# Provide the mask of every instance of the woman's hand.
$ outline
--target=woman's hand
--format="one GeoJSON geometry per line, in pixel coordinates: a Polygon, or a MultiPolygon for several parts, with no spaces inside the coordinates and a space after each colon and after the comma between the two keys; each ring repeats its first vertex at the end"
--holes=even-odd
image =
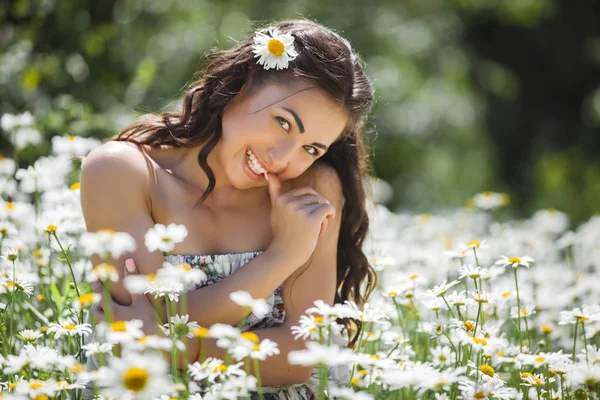
{"type": "Polygon", "coordinates": [[[335,217],[336,210],[327,199],[310,187],[297,188],[281,195],[281,185],[278,176],[268,173],[269,192],[272,204],[271,217],[271,223],[273,234],[273,239],[268,249],[285,257],[286,262],[291,262],[297,267],[303,265],[309,258],[315,249],[318,237],[325,234],[327,226],[327,221],[335,217]]]}
{"type": "MultiPolygon", "coordinates": [[[[141,294],[131,295],[132,301],[130,305],[122,305],[116,302],[111,297],[110,302],[110,306],[112,313],[112,321],[127,321],[135,319],[142,320],[143,324],[143,331],[148,335],[156,334],[157,330],[157,324],[155,315],[155,311],[152,305],[145,295],[141,294]]],[[[94,308],[94,315],[97,324],[104,321],[105,315],[103,307],[107,306],[103,297],[97,308],[94,308]]],[[[124,278],[130,275],[137,273],[137,269],[133,260],[131,258],[126,261],[125,267],[124,278]]],[[[102,296],[104,293],[103,283],[96,281],[91,284],[94,291],[102,296]]]]}

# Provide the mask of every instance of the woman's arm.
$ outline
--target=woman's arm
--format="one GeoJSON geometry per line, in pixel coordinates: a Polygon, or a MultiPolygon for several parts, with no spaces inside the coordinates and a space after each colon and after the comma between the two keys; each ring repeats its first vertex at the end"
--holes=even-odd
{"type": "MultiPolygon", "coordinates": [[[[336,284],[337,258],[337,248],[343,204],[343,196],[341,183],[336,171],[328,166],[321,166],[318,170],[315,189],[330,201],[337,211],[334,219],[330,221],[325,235],[320,238],[311,258],[311,263],[305,268],[298,269],[285,281],[283,293],[283,297],[286,315],[284,323],[272,328],[257,329],[253,331],[261,340],[267,338],[279,344],[280,354],[259,362],[259,366],[264,387],[285,384],[304,383],[310,378],[313,367],[290,365],[287,361],[288,352],[305,349],[304,340],[300,339],[295,340],[291,332],[291,327],[298,324],[300,317],[306,310],[314,305],[314,301],[320,299],[331,305],[334,300],[336,284]]],[[[185,368],[190,363],[196,362],[199,352],[199,346],[197,340],[188,340],[188,352],[179,360],[179,368],[185,368]]],[[[217,347],[214,340],[205,340],[204,354],[208,357],[224,358],[224,350],[217,347]]],[[[270,291],[265,288],[265,292],[270,291]]]]}
{"type": "MultiPolygon", "coordinates": [[[[93,232],[104,229],[130,233],[136,242],[136,251],[125,254],[113,262],[120,275],[120,281],[111,285],[111,290],[116,301],[126,305],[130,303],[130,295],[122,284],[125,260],[130,257],[134,259],[137,268],[141,274],[155,273],[162,266],[164,259],[163,253],[156,251],[151,253],[146,250],[144,238],[146,231],[155,225],[151,215],[150,186],[152,182],[148,161],[142,153],[126,144],[117,142],[108,142],[91,152],[83,164],[81,178],[81,199],[87,230],[93,232]]],[[[209,326],[215,323],[225,323],[235,325],[247,314],[246,310],[230,300],[229,293],[238,290],[245,290],[256,298],[268,298],[299,265],[291,265],[285,262],[285,254],[278,254],[268,250],[251,260],[248,264],[225,279],[190,293],[187,311],[191,319],[203,326],[209,326]]],[[[95,266],[103,261],[97,256],[93,256],[92,261],[95,266]]]]}

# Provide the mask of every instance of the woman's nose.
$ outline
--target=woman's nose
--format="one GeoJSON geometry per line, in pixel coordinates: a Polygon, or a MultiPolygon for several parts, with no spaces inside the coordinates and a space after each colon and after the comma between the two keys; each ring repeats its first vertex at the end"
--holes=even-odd
{"type": "Polygon", "coordinates": [[[293,152],[295,146],[295,142],[292,137],[288,137],[284,139],[279,141],[267,151],[271,162],[270,165],[275,171],[279,172],[286,168],[289,162],[293,152]]]}

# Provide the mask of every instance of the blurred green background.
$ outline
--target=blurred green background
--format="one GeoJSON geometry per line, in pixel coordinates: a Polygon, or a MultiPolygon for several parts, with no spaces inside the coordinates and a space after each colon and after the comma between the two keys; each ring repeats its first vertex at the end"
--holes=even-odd
{"type": "MultiPolygon", "coordinates": [[[[526,217],[539,208],[553,207],[566,212],[575,226],[600,210],[600,0],[395,0],[383,1],[313,0],[297,1],[251,0],[220,1],[195,0],[0,0],[0,114],[18,114],[28,110],[36,117],[36,127],[44,136],[44,143],[19,149],[16,157],[22,167],[50,151],[49,137],[67,134],[105,138],[119,131],[139,114],[173,109],[184,87],[203,63],[202,53],[212,47],[228,48],[260,25],[279,19],[304,17],[313,19],[345,35],[363,57],[375,86],[377,101],[369,126],[376,175],[391,185],[393,195],[385,201],[391,209],[430,212],[462,206],[476,193],[488,190],[509,193],[511,200],[506,212],[515,217],[526,217]]],[[[6,134],[0,138],[0,155],[13,156],[15,150],[6,134]]]]}

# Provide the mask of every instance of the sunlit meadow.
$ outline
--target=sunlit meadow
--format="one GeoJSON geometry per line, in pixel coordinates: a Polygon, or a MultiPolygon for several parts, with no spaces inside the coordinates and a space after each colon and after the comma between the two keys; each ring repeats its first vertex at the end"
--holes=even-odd
{"type": "MultiPolygon", "coordinates": [[[[382,206],[370,205],[371,230],[364,248],[379,276],[378,288],[363,308],[349,303],[332,307],[317,301],[292,330],[293,336],[307,340],[306,350],[289,353],[291,364],[317,365],[313,378],[320,398],[367,399],[596,399],[600,391],[600,352],[597,345],[600,327],[600,219],[597,215],[571,232],[567,215],[556,210],[540,210],[525,221],[498,222],[494,213],[510,200],[502,193],[477,193],[466,208],[439,215],[394,214],[382,206]],[[344,348],[336,337],[348,337],[336,321],[341,317],[361,320],[365,328],[353,349],[344,348]]],[[[2,399],[80,399],[85,395],[108,399],[205,399],[261,397],[259,361],[279,353],[277,344],[229,325],[200,326],[186,315],[171,313],[173,302],[185,303],[187,291],[207,277],[201,270],[166,263],[154,276],[130,276],[125,283],[132,292],[148,293],[165,300],[170,315],[159,336],[144,336],[140,321],[113,321],[110,315],[96,327],[91,309],[101,297],[93,294],[90,283],[99,279],[107,288],[118,277],[111,260],[136,247],[129,234],[109,231],[86,233],[79,202],[78,170],[87,153],[101,142],[80,137],[53,137],[51,156],[39,158],[29,169],[18,169],[12,158],[0,158],[0,392],[2,399]],[[201,357],[184,371],[170,366],[190,338],[199,341],[214,337],[227,352],[225,360],[201,357]],[[88,256],[96,253],[106,261],[93,270],[88,256]],[[97,360],[98,370],[85,368],[87,358],[97,360]],[[256,377],[248,374],[255,365],[256,377]]],[[[40,142],[31,114],[4,115],[0,123],[16,148],[40,142]]],[[[146,234],[146,247],[168,252],[188,234],[184,226],[156,226],[146,234]]],[[[273,304],[237,291],[230,298],[259,317],[268,313],[273,304]]]]}

